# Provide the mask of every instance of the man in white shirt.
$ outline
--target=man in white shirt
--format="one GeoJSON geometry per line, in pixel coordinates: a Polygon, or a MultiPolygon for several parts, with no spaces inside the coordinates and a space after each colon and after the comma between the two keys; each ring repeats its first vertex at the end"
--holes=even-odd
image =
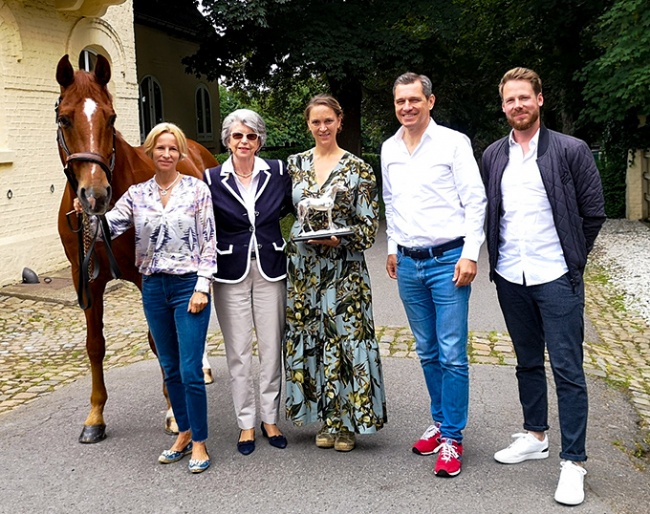
{"type": "Polygon", "coordinates": [[[560,477],[554,499],[561,504],[576,505],[584,501],[585,448],[588,402],[583,366],[584,302],[584,285],[582,277],[588,254],[605,219],[603,193],[599,175],[591,151],[583,141],[547,129],[540,123],[540,111],[543,101],[540,78],[534,71],[524,68],[514,68],[505,74],[499,86],[503,110],[512,129],[508,136],[492,144],[483,155],[483,177],[488,195],[487,236],[490,259],[490,277],[496,284],[499,301],[517,356],[516,371],[526,433],[514,434],[515,442],[494,454],[498,462],[509,464],[548,457],[548,408],[544,350],[548,351],[557,391],[562,448],[560,477]]]}
{"type": "Polygon", "coordinates": [[[467,421],[469,391],[467,346],[470,285],[476,275],[479,250],[484,240],[485,192],[469,139],[463,134],[436,124],[429,116],[435,102],[430,79],[423,75],[407,73],[397,78],[393,89],[395,113],[402,126],[395,135],[384,142],[381,153],[384,199],[386,210],[388,245],[387,272],[391,278],[397,279],[399,291],[412,330],[430,398],[430,407],[433,423],[413,446],[413,451],[420,455],[439,454],[434,470],[436,476],[457,476],[461,472],[463,431],[467,421]]]}

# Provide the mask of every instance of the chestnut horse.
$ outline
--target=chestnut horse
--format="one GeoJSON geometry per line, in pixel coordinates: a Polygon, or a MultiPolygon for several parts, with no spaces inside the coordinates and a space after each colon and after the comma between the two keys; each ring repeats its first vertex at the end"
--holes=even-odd
{"type": "MultiPolygon", "coordinates": [[[[112,253],[123,278],[141,288],[141,276],[135,265],[135,238],[133,229],[114,240],[110,246],[98,241],[94,246],[93,264],[96,276],[85,283],[79,249],[82,244],[73,230],[80,222],[68,220],[75,197],[79,199],[84,210],[84,215],[104,215],[126,191],[130,185],[148,180],[155,174],[153,162],[142,149],[130,146],[114,128],[116,117],[107,85],[111,77],[110,65],[104,57],[98,54],[94,72],[74,71],[66,54],[57,65],[56,78],[61,90],[57,108],[59,154],[68,178],[58,214],[58,230],[67,257],[71,264],[73,281],[80,295],[80,302],[86,318],[86,347],[91,366],[92,380],[91,407],[79,439],[82,443],[99,442],[107,436],[103,413],[108,396],[104,381],[103,364],[105,353],[105,339],[103,333],[103,296],[107,283],[112,279],[110,258],[112,253]],[[86,299],[82,301],[84,286],[86,299]]],[[[183,173],[201,178],[203,169],[217,165],[216,160],[204,147],[193,141],[189,141],[189,155],[179,162],[178,169],[183,173]]],[[[168,401],[166,431],[174,431],[175,424],[168,401]]],[[[155,354],[155,346],[149,334],[150,345],[155,354]]]]}

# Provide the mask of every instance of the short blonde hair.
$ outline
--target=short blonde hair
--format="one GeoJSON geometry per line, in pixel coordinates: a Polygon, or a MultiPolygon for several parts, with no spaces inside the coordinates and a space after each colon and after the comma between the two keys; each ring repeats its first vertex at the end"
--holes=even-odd
{"type": "Polygon", "coordinates": [[[153,158],[153,150],[159,136],[165,133],[171,133],[176,139],[181,160],[188,156],[188,149],[187,138],[181,129],[173,123],[163,122],[153,127],[147,136],[143,145],[145,153],[151,158],[153,158]]]}
{"type": "Polygon", "coordinates": [[[506,72],[502,78],[499,85],[499,94],[503,100],[503,88],[508,81],[519,80],[528,81],[531,85],[535,94],[538,95],[542,92],[542,82],[538,74],[533,70],[522,67],[516,67],[506,72]]]}

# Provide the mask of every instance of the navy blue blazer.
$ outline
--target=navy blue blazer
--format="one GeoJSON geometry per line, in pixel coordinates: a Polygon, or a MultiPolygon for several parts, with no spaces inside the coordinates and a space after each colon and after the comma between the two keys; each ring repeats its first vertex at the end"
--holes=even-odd
{"type": "Polygon", "coordinates": [[[293,211],[291,178],[281,160],[265,160],[255,157],[255,169],[260,170],[255,200],[255,221],[251,224],[245,204],[239,190],[230,159],[220,166],[205,170],[205,180],[211,191],[215,217],[217,245],[217,272],[214,277],[218,282],[231,283],[241,282],[247,275],[251,265],[256,263],[261,274],[267,281],[278,281],[286,277],[287,268],[285,250],[286,243],[282,236],[279,222],[282,217],[293,211]],[[256,256],[252,261],[248,256],[252,253],[256,256]]]}

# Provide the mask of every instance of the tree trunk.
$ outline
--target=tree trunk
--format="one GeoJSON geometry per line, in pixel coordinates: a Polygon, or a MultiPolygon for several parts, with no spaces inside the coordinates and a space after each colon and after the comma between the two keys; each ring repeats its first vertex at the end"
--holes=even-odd
{"type": "Polygon", "coordinates": [[[342,81],[336,80],[328,77],[328,81],[333,95],[339,102],[343,110],[343,128],[337,139],[340,146],[344,149],[360,157],[361,153],[361,113],[362,91],[361,82],[355,78],[348,78],[342,81]]]}

